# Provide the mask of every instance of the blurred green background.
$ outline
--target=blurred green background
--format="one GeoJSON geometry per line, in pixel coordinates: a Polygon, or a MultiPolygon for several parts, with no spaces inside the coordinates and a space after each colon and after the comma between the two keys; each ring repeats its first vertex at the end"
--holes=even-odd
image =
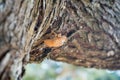
{"type": "Polygon", "coordinates": [[[26,68],[26,72],[24,78],[23,76],[23,80],[120,80],[120,73],[119,69],[118,71],[100,70],[96,69],[91,68],[93,69],[88,69],[81,67],[75,66],[65,63],[61,62],[57,62],[50,60],[45,60],[40,64],[29,64],[24,68],[26,68]]]}

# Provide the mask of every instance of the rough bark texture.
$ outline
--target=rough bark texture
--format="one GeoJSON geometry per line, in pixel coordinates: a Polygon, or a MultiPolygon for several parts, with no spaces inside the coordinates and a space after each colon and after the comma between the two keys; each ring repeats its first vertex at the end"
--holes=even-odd
{"type": "Polygon", "coordinates": [[[0,0],[0,51],[0,79],[2,80],[21,79],[22,76],[24,72],[24,64],[27,62],[40,62],[46,57],[57,61],[61,61],[80,66],[88,67],[92,67],[106,69],[120,69],[120,1],[118,0],[0,0]],[[54,32],[57,34],[60,33],[68,38],[68,40],[63,46],[56,48],[50,48],[43,44],[44,39],[53,38],[55,35],[51,33],[54,32]]]}
{"type": "Polygon", "coordinates": [[[30,52],[32,44],[34,40],[33,38],[35,34],[34,33],[34,27],[35,27],[38,15],[38,6],[40,2],[39,0],[3,0],[3,1],[1,0],[0,5],[0,80],[17,80],[21,79],[22,74],[24,71],[23,65],[24,61],[24,57],[30,52]]]}
{"type": "Polygon", "coordinates": [[[48,58],[59,61],[67,62],[75,65],[88,67],[92,67],[108,69],[120,69],[120,64],[119,66],[120,60],[119,61],[120,55],[120,19],[120,9],[119,4],[120,4],[119,0],[108,0],[110,1],[102,0],[64,0],[60,1],[58,0],[45,5],[46,9],[44,11],[44,18],[40,26],[41,27],[46,27],[48,28],[46,32],[42,37],[38,37],[38,39],[34,44],[31,51],[30,56],[31,56],[30,61],[34,61],[38,62],[42,60],[45,56],[48,56],[48,58]],[[57,48],[50,48],[46,47],[42,41],[47,38],[52,38],[50,37],[55,36],[50,32],[53,32],[60,33],[67,36],[68,40],[67,42],[64,46],[57,48]]]}

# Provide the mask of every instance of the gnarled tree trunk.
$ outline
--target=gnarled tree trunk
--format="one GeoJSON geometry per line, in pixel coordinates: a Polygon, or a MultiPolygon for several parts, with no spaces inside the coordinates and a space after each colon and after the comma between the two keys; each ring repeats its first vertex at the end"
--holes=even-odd
{"type": "Polygon", "coordinates": [[[110,1],[104,0],[18,0],[1,0],[0,3],[0,32],[1,30],[0,37],[0,79],[3,80],[21,79],[22,76],[24,72],[24,64],[28,63],[29,62],[41,62],[46,57],[57,61],[61,61],[80,66],[88,67],[92,67],[106,69],[120,69],[120,8],[120,4],[119,0],[108,0],[110,1]],[[54,32],[57,34],[61,34],[67,37],[67,42],[62,46],[56,48],[52,47],[48,47],[44,44],[44,40],[46,39],[53,38],[56,36],[51,33],[54,32]]]}
{"type": "Polygon", "coordinates": [[[38,11],[40,0],[8,0],[4,0],[0,2],[1,3],[0,6],[0,80],[14,80],[21,79],[22,73],[24,69],[23,66],[24,61],[24,57],[30,52],[32,44],[34,40],[34,28],[36,24],[38,16],[39,9],[38,11]]]}

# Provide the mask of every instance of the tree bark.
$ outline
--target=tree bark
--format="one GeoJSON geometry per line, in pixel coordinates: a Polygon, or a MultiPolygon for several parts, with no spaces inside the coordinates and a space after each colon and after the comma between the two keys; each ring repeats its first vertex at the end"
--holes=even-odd
{"type": "Polygon", "coordinates": [[[31,49],[32,44],[34,40],[34,28],[36,24],[38,16],[38,13],[40,0],[6,0],[1,0],[0,5],[0,39],[0,80],[20,80],[22,75],[24,71],[23,62],[24,64],[24,57],[27,56],[31,49]]]}
{"type": "Polygon", "coordinates": [[[16,1],[18,0],[1,0],[0,3],[0,32],[1,30],[0,39],[0,79],[3,80],[12,80],[10,79],[16,80],[20,80],[24,72],[24,65],[29,62],[31,63],[34,62],[38,62],[38,63],[42,61],[46,58],[52,59],[58,61],[66,62],[74,65],[86,67],[90,67],[106,69],[120,69],[120,8],[120,4],[119,0],[64,0],[22,0],[16,1]],[[63,46],[56,48],[52,48],[48,47],[44,44],[44,40],[53,38],[56,36],[51,32],[55,32],[57,34],[61,34],[66,36],[68,40],[67,41],[63,46]]]}

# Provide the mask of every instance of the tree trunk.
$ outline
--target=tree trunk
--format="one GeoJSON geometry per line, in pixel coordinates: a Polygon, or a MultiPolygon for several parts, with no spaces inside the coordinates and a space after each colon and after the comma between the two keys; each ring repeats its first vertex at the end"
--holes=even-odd
{"type": "Polygon", "coordinates": [[[23,65],[24,63],[24,57],[27,56],[31,49],[32,44],[34,40],[34,28],[36,24],[38,16],[38,11],[39,3],[41,3],[40,0],[6,0],[1,0],[0,5],[0,39],[0,80],[20,80],[22,75],[24,71],[23,65]]]}
{"type": "Polygon", "coordinates": [[[29,62],[39,62],[43,61],[46,57],[53,60],[65,62],[75,65],[86,67],[90,67],[106,69],[120,69],[120,8],[120,4],[119,0],[63,0],[1,0],[0,3],[0,32],[1,30],[0,39],[0,79],[3,80],[20,80],[21,78],[24,74],[24,65],[29,62]],[[44,40],[49,39],[53,39],[56,35],[52,33],[54,32],[57,34],[61,34],[67,37],[67,42],[65,42],[62,46],[55,48],[57,47],[49,47],[44,44],[44,40]]]}

